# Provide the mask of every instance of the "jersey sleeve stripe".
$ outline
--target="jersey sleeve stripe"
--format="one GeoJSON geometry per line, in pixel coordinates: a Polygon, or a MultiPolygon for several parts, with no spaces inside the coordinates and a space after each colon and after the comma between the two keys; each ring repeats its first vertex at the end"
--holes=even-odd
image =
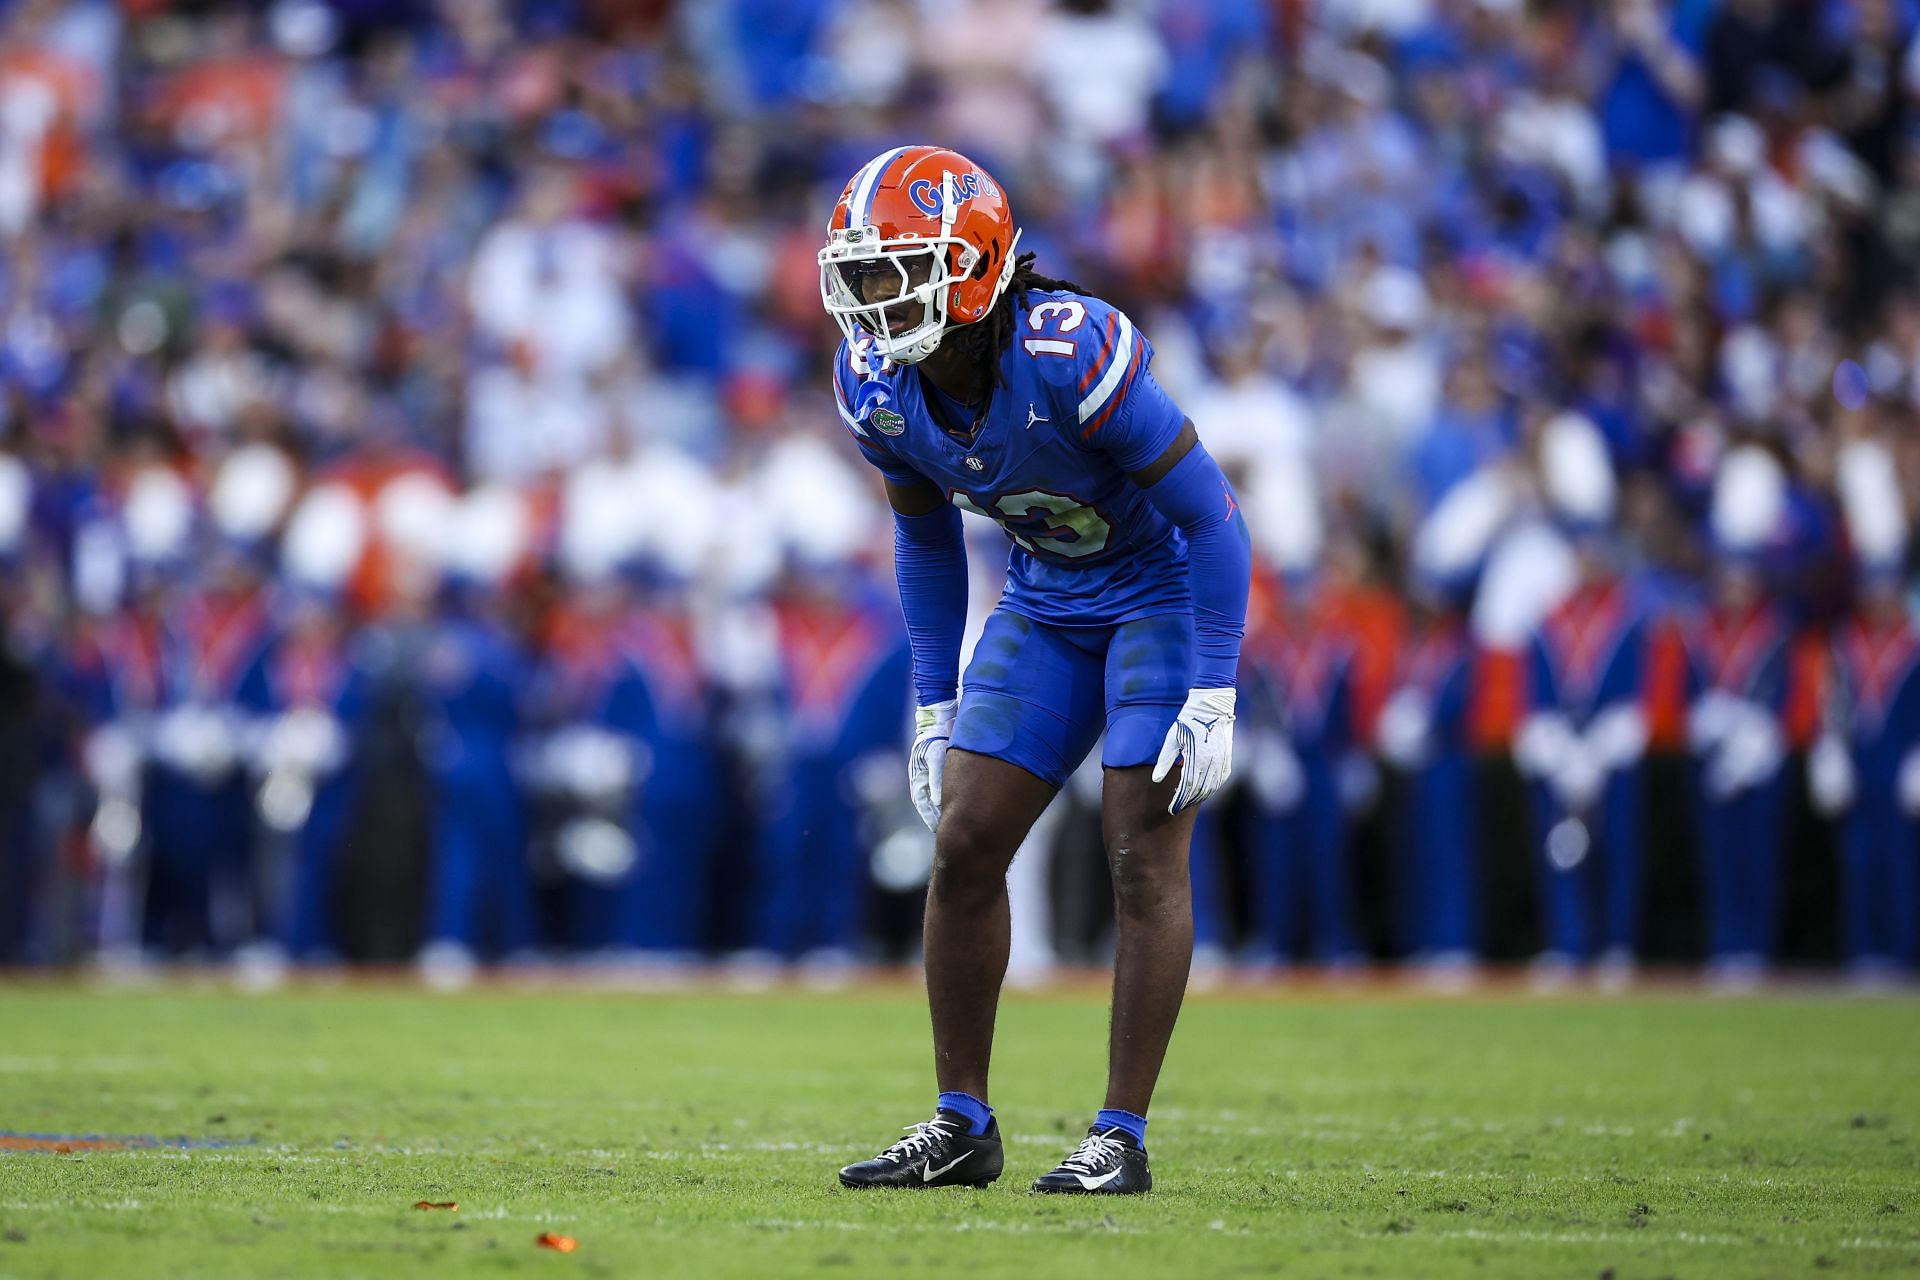
{"type": "Polygon", "coordinates": [[[1094,360],[1090,362],[1079,383],[1077,389],[1084,397],[1106,364],[1113,349],[1118,328],[1119,313],[1114,312],[1109,314],[1101,347],[1094,360]]]}
{"type": "MultiPolygon", "coordinates": [[[[1124,315],[1116,312],[1118,323],[1118,342],[1111,361],[1107,363],[1104,374],[1093,388],[1080,402],[1078,408],[1079,421],[1084,425],[1099,415],[1104,419],[1103,409],[1118,402],[1123,384],[1130,380],[1134,361],[1139,349],[1133,327],[1124,315]]],[[[1085,427],[1088,434],[1099,426],[1097,421],[1085,427]]]]}

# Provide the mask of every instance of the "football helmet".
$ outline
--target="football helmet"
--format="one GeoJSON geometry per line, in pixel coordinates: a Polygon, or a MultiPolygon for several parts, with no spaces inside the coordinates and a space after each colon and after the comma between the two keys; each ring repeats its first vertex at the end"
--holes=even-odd
{"type": "Polygon", "coordinates": [[[1014,273],[1018,235],[1004,191],[981,167],[953,150],[920,145],[891,148],[868,162],[850,180],[834,206],[825,247],[818,252],[823,303],[851,343],[868,338],[876,355],[913,364],[934,353],[951,326],[977,323],[989,313],[1014,273]]]}

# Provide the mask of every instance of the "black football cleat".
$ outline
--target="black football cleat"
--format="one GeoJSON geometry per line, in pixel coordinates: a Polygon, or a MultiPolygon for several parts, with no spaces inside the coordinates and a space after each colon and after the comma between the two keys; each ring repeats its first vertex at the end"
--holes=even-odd
{"type": "Polygon", "coordinates": [[[1146,1153],[1129,1133],[1116,1127],[1101,1131],[1096,1127],[1089,1130],[1087,1138],[1055,1169],[1035,1181],[1031,1190],[1040,1193],[1121,1195],[1144,1193],[1152,1189],[1152,1181],[1146,1153]]]}
{"type": "Polygon", "coordinates": [[[931,1120],[911,1126],[907,1136],[876,1157],[840,1169],[839,1181],[848,1188],[886,1187],[929,1188],[954,1186],[985,1187],[1000,1176],[1004,1167],[1004,1152],[996,1120],[982,1136],[971,1136],[969,1121],[955,1113],[940,1110],[931,1120]]]}

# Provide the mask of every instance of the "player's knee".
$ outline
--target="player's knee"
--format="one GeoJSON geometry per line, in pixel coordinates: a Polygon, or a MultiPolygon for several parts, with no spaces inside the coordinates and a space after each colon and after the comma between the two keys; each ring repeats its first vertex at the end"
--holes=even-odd
{"type": "Polygon", "coordinates": [[[997,899],[1004,888],[1006,871],[1012,852],[1005,848],[1005,836],[990,824],[957,810],[944,815],[938,830],[929,891],[945,904],[984,906],[997,899]]]}
{"type": "Polygon", "coordinates": [[[1109,839],[1109,861],[1115,895],[1116,912],[1123,918],[1151,918],[1181,907],[1187,902],[1190,892],[1186,869],[1174,858],[1126,833],[1121,833],[1109,839]]]}

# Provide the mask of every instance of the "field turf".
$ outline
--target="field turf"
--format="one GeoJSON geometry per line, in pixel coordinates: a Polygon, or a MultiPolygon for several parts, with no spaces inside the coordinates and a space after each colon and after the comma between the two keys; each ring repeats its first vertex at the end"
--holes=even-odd
{"type": "Polygon", "coordinates": [[[174,987],[100,994],[65,985],[0,988],[0,1276],[1102,1276],[1638,1277],[1920,1275],[1920,1006],[1909,997],[1708,999],[1686,994],[1545,1000],[1514,993],[1449,1001],[1364,991],[1210,996],[1190,1002],[1152,1116],[1156,1193],[1140,1200],[1035,1198],[1025,1185],[1069,1148],[1099,1101],[1106,1010],[1098,993],[1011,998],[1002,1013],[995,1100],[1010,1140],[1008,1176],[986,1192],[853,1193],[836,1186],[836,1166],[870,1154],[930,1107],[924,1007],[916,990],[888,986],[842,993],[616,995],[554,988],[435,997],[400,988],[308,990],[262,997],[174,987]],[[544,1231],[578,1240],[570,1254],[535,1245],[544,1231]]]}

